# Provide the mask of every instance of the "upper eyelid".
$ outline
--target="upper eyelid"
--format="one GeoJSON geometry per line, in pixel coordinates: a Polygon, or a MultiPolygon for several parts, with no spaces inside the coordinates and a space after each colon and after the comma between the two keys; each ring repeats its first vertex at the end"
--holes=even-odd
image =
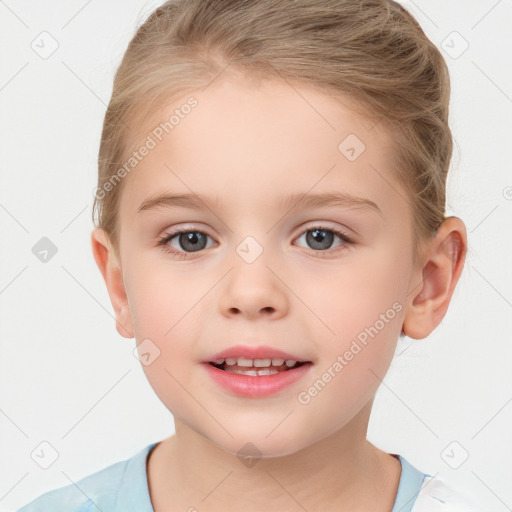
{"type": "MultiPolygon", "coordinates": [[[[300,231],[293,239],[294,241],[305,235],[309,231],[316,229],[324,229],[327,231],[332,231],[341,241],[340,245],[325,251],[316,251],[311,248],[312,254],[316,255],[315,257],[322,259],[334,257],[339,253],[350,249],[354,246],[358,245],[359,242],[350,235],[347,235],[342,229],[331,227],[322,222],[317,222],[317,225],[307,226],[303,226],[300,231]]],[[[177,258],[184,259],[190,259],[196,252],[201,253],[205,250],[214,248],[214,246],[190,253],[174,248],[167,246],[174,238],[180,234],[190,232],[200,232],[211,238],[215,241],[215,246],[219,245],[209,233],[193,227],[186,227],[184,228],[179,228],[175,231],[164,235],[158,239],[158,246],[162,248],[165,252],[169,252],[177,258]]]]}
{"type": "MultiPolygon", "coordinates": [[[[354,237],[349,233],[344,232],[347,231],[353,232],[348,228],[342,228],[335,226],[331,226],[327,221],[309,221],[314,224],[309,225],[307,224],[302,226],[296,234],[294,240],[301,236],[308,231],[316,229],[324,229],[328,231],[338,232],[344,237],[348,239],[352,242],[354,237]]],[[[170,240],[179,234],[191,232],[199,232],[204,234],[215,240],[215,237],[206,229],[195,226],[184,226],[186,227],[181,227],[174,230],[170,230],[162,235],[159,239],[166,239],[170,240]]]]}

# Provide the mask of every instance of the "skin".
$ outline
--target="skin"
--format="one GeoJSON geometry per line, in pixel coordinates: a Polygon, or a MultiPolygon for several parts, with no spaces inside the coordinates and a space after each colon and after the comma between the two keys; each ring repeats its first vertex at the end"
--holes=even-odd
{"type": "MultiPolygon", "coordinates": [[[[417,265],[413,265],[410,204],[392,173],[393,143],[382,123],[375,126],[345,105],[314,89],[273,80],[256,85],[240,75],[226,74],[202,91],[192,93],[199,103],[124,180],[119,212],[120,232],[118,256],[106,232],[97,227],[92,234],[93,254],[106,283],[120,335],[140,342],[149,338],[161,355],[143,369],[152,387],[174,417],[176,434],[159,443],[150,455],[147,466],[150,495],[155,510],[243,511],[280,510],[390,511],[395,499],[401,471],[399,460],[365,440],[374,396],[390,365],[402,326],[408,337],[419,339],[428,336],[444,317],[464,263],[467,241],[464,223],[454,216],[445,220],[435,237],[426,243],[417,265]],[[268,398],[243,398],[229,394],[213,382],[200,363],[217,352],[240,343],[270,345],[313,362],[306,377],[268,398]],[[350,346],[357,336],[396,303],[402,307],[351,361],[307,404],[299,403],[297,394],[309,388],[350,346]],[[346,192],[376,202],[382,214],[369,209],[333,207],[283,209],[278,203],[290,193],[346,192]],[[136,213],[145,198],[164,192],[201,194],[218,203],[206,209],[162,208],[136,213]],[[163,250],[157,239],[177,228],[209,234],[207,247],[195,253],[174,239],[171,247],[187,256],[183,260],[163,250]],[[335,237],[317,249],[305,238],[319,221],[324,229],[337,229],[352,237],[353,245],[335,237]],[[351,132],[364,142],[366,150],[351,163],[337,148],[351,132]],[[264,251],[252,264],[244,261],[235,250],[247,236],[252,236],[264,251]],[[245,467],[236,454],[249,441],[262,453],[255,466],[245,467]]],[[[160,109],[136,132],[139,142],[192,94],[187,94],[160,109]]]]}

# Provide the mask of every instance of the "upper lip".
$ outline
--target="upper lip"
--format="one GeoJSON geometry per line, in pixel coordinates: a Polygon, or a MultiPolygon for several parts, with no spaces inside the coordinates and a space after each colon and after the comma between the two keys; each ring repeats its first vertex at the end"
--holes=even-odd
{"type": "Polygon", "coordinates": [[[232,358],[259,359],[278,359],[291,360],[301,362],[306,362],[308,361],[295,355],[287,353],[269,346],[262,345],[256,346],[240,345],[236,345],[215,354],[205,361],[203,362],[213,362],[220,359],[232,358]]]}

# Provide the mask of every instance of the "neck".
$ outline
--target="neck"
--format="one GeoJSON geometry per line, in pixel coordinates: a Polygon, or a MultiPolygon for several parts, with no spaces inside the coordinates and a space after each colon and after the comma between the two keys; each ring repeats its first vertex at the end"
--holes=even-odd
{"type": "Polygon", "coordinates": [[[151,497],[155,511],[169,510],[169,503],[182,502],[186,511],[192,504],[202,511],[241,510],[248,512],[266,510],[271,503],[274,510],[329,510],[346,511],[373,510],[387,512],[393,507],[400,474],[400,464],[398,460],[379,450],[365,439],[371,406],[371,402],[357,414],[349,424],[328,437],[308,447],[289,455],[271,458],[261,458],[252,465],[245,466],[237,456],[223,450],[178,420],[175,420],[176,434],[162,442],[159,453],[152,455],[148,464],[148,476],[151,497]]]}

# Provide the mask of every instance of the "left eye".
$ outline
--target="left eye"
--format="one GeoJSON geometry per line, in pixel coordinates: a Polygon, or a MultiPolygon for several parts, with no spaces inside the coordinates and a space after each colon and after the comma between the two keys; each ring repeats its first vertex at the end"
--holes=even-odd
{"type": "MultiPolygon", "coordinates": [[[[183,230],[167,234],[159,239],[158,245],[162,246],[165,251],[174,255],[180,258],[186,258],[188,255],[202,250],[211,247],[208,243],[208,239],[212,239],[209,235],[201,231],[189,230],[183,230]],[[172,242],[175,238],[176,240],[174,246],[172,242]]],[[[343,249],[345,245],[353,244],[352,240],[342,232],[332,229],[318,226],[307,230],[300,236],[296,240],[304,238],[311,249],[322,252],[331,249],[334,240],[337,236],[342,242],[337,246],[343,249]]]]}
{"type": "Polygon", "coordinates": [[[310,228],[301,235],[297,240],[305,238],[307,244],[313,249],[321,251],[325,251],[331,248],[333,242],[336,237],[340,238],[344,242],[337,247],[352,243],[352,241],[343,233],[334,229],[330,229],[319,226],[319,227],[310,228]]]}

